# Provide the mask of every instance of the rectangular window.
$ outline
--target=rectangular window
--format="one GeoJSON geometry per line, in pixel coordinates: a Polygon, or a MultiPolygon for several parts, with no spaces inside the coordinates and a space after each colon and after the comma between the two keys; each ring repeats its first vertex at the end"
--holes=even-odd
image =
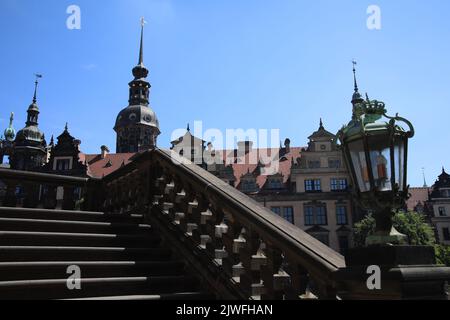
{"type": "Polygon", "coordinates": [[[308,193],[308,191],[312,191],[314,190],[313,187],[313,180],[305,180],[305,189],[308,193]]]}
{"type": "Polygon", "coordinates": [[[445,241],[450,241],[450,232],[449,228],[443,228],[443,237],[445,241]]]}
{"type": "Polygon", "coordinates": [[[331,184],[331,190],[334,191],[346,191],[348,186],[347,179],[340,179],[332,178],[331,181],[330,186],[331,184]]]}
{"type": "Polygon", "coordinates": [[[305,180],[305,191],[308,192],[320,192],[321,190],[321,180],[319,179],[308,179],[310,180],[305,180]]]}
{"type": "Polygon", "coordinates": [[[336,208],[336,214],[337,224],[340,225],[346,225],[348,224],[347,213],[347,207],[343,205],[338,205],[336,208]]]}
{"type": "Polygon", "coordinates": [[[438,210],[439,212],[439,216],[443,217],[446,216],[446,208],[444,207],[439,207],[438,210]]]}
{"type": "Polygon", "coordinates": [[[293,207],[284,207],[283,210],[283,218],[293,224],[294,224],[294,214],[293,207]]]}
{"type": "Polygon", "coordinates": [[[56,166],[56,170],[63,171],[69,170],[70,168],[70,159],[59,159],[61,160],[57,160],[56,166]]]}
{"type": "Polygon", "coordinates": [[[316,224],[319,225],[327,225],[327,216],[326,207],[324,206],[318,206],[320,207],[316,207],[316,224]]]}
{"type": "Polygon", "coordinates": [[[305,224],[306,226],[310,226],[314,225],[314,207],[310,206],[305,206],[304,210],[305,220],[305,224]]]}

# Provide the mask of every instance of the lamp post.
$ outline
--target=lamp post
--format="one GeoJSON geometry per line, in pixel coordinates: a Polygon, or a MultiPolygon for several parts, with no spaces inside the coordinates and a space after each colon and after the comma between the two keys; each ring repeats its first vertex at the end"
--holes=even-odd
{"type": "Polygon", "coordinates": [[[354,197],[361,207],[373,212],[376,222],[376,232],[367,238],[366,247],[349,249],[345,256],[346,267],[339,269],[335,274],[338,296],[343,299],[449,299],[445,281],[450,281],[450,268],[437,264],[433,246],[413,246],[405,244],[406,236],[399,233],[393,226],[392,220],[395,209],[403,208],[405,201],[408,197],[407,168],[408,140],[414,136],[414,128],[409,121],[397,115],[393,117],[386,115],[385,104],[380,101],[360,98],[355,82],[355,93],[353,101],[353,113],[352,120],[338,132],[345,160],[352,178],[354,197]],[[369,279],[368,270],[380,270],[373,277],[369,279]],[[379,284],[373,287],[368,284],[373,280],[379,284]]]}
{"type": "Polygon", "coordinates": [[[408,198],[407,167],[408,140],[414,136],[414,129],[411,123],[407,120],[398,116],[391,117],[386,114],[385,104],[381,101],[371,100],[366,96],[366,101],[362,99],[354,105],[352,120],[339,131],[338,135],[343,149],[344,157],[352,177],[355,198],[362,208],[373,212],[376,223],[375,233],[367,238],[366,245],[402,244],[406,242],[406,236],[401,234],[393,227],[392,220],[395,210],[404,207],[405,200],[408,198]]]}

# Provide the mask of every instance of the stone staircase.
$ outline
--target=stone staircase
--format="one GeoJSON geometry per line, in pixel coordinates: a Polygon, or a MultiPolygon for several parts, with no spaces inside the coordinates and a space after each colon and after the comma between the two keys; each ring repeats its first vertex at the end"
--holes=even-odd
{"type": "Polygon", "coordinates": [[[143,223],[143,217],[139,215],[116,215],[94,212],[12,208],[0,208],[0,300],[19,299],[92,299],[130,300],[211,299],[211,295],[202,290],[198,280],[188,271],[184,262],[177,260],[172,251],[164,245],[156,230],[149,225],[143,223]],[[68,266],[77,265],[81,271],[81,290],[70,290],[67,285],[67,279],[72,275],[67,273],[68,266]]]}

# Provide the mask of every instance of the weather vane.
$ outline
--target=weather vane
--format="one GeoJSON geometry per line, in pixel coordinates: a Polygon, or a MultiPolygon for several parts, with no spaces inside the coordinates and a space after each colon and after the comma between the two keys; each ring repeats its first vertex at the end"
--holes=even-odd
{"type": "Polygon", "coordinates": [[[140,22],[141,20],[141,25],[143,28],[146,23],[147,25],[147,22],[144,17],[141,17],[140,22]]]}

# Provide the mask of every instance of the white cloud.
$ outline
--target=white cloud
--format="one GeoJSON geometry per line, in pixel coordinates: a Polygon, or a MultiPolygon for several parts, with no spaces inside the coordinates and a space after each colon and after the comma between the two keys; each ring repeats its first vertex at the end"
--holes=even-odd
{"type": "Polygon", "coordinates": [[[98,67],[97,66],[97,65],[93,63],[89,64],[82,65],[82,68],[87,71],[90,71],[98,67]]]}

